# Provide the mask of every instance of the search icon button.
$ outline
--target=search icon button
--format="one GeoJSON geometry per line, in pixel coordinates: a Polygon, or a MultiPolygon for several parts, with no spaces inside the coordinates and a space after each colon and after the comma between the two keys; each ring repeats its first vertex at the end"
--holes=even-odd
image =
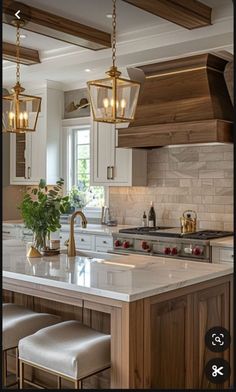
{"type": "Polygon", "coordinates": [[[214,352],[222,352],[229,348],[231,339],[229,333],[224,327],[221,327],[217,326],[219,327],[214,327],[209,330],[208,331],[205,336],[205,343],[208,349],[214,352]]]}

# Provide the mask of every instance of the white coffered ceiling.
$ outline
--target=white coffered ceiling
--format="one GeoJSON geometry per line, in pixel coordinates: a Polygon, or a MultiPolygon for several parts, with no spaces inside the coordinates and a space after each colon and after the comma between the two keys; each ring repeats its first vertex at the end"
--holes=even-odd
{"type": "MultiPolygon", "coordinates": [[[[117,64],[125,74],[126,68],[138,65],[171,58],[209,51],[225,50],[232,53],[233,49],[233,5],[232,0],[200,0],[204,3],[212,7],[213,11],[212,18],[214,25],[189,31],[130,5],[122,1],[117,0],[117,15],[118,19],[117,28],[118,37],[117,52],[117,64]]],[[[96,52],[75,46],[27,31],[21,31],[27,36],[22,42],[22,46],[39,50],[41,63],[30,66],[21,66],[21,73],[24,86],[41,83],[45,80],[61,81],[63,90],[68,90],[85,86],[86,80],[102,76],[110,64],[111,50],[107,49],[96,52]],[[91,69],[89,73],[84,69],[91,69]]],[[[112,0],[20,0],[24,3],[39,8],[111,33],[111,20],[105,15],[112,12],[112,0]]],[[[8,88],[15,82],[15,64],[4,60],[3,67],[3,79],[4,85],[8,88]]],[[[3,41],[15,43],[15,28],[8,25],[3,25],[3,41]]]]}

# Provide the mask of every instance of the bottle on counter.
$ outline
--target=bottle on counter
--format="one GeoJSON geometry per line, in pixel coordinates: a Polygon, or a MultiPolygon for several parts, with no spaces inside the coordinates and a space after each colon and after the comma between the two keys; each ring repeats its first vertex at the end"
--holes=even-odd
{"type": "Polygon", "coordinates": [[[145,227],[147,226],[147,219],[146,212],[144,211],[142,219],[142,226],[145,227]]]}
{"type": "Polygon", "coordinates": [[[155,227],[156,225],[156,214],[154,209],[153,202],[151,202],[151,204],[148,216],[148,226],[151,227],[155,227]]]}

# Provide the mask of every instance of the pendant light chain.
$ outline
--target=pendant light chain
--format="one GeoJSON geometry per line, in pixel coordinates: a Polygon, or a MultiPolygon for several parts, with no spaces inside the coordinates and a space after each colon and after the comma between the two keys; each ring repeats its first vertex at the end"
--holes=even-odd
{"type": "Polygon", "coordinates": [[[112,43],[112,57],[113,67],[115,67],[116,55],[116,0],[113,0],[113,7],[112,20],[113,18],[112,24],[113,28],[112,43]]]}
{"type": "Polygon", "coordinates": [[[16,42],[16,58],[17,62],[16,71],[16,83],[19,84],[20,84],[20,31],[19,24],[17,24],[16,42]]]}

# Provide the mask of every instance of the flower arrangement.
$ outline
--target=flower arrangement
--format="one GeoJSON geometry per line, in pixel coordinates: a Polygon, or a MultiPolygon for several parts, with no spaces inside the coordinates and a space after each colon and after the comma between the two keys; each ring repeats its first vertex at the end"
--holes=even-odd
{"type": "Polygon", "coordinates": [[[34,247],[39,250],[46,250],[46,240],[50,237],[50,233],[56,231],[61,227],[60,222],[60,215],[66,212],[69,206],[69,196],[62,196],[62,188],[64,183],[63,179],[58,180],[56,184],[52,189],[48,189],[45,180],[41,179],[38,186],[32,189],[31,192],[25,192],[22,200],[19,206],[26,228],[31,229],[34,235],[34,247]]]}
{"type": "Polygon", "coordinates": [[[89,204],[93,197],[92,191],[87,187],[86,186],[83,181],[80,181],[78,185],[79,186],[72,186],[72,187],[68,195],[69,199],[70,206],[75,210],[76,209],[82,209],[88,204],[89,204]]]}

